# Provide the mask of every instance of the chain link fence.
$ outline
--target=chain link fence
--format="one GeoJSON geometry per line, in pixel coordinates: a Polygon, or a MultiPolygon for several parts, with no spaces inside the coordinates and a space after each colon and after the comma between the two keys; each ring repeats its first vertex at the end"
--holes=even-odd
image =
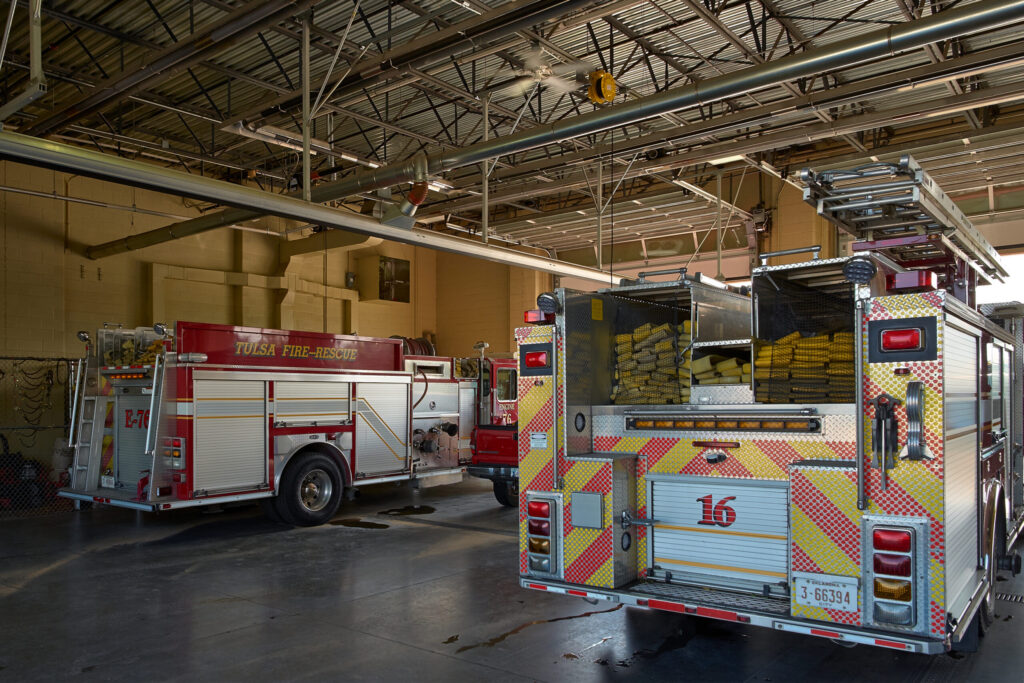
{"type": "Polygon", "coordinates": [[[18,516],[45,514],[72,509],[71,501],[57,497],[57,490],[66,483],[71,456],[67,441],[70,418],[71,383],[73,359],[60,358],[0,357],[0,519],[18,516]]]}

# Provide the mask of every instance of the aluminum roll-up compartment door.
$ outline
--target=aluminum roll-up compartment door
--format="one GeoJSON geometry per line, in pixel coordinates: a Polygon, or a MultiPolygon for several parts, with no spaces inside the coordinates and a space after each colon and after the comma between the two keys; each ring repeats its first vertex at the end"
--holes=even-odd
{"type": "Polygon", "coordinates": [[[146,454],[146,442],[151,396],[141,394],[116,394],[114,414],[116,465],[116,488],[135,491],[144,470],[149,470],[152,465],[152,458],[146,454]]]}
{"type": "Polygon", "coordinates": [[[652,474],[649,478],[652,517],[655,521],[648,559],[657,577],[671,573],[674,580],[761,591],[766,584],[774,592],[781,592],[788,583],[788,483],[784,481],[768,481],[667,475],[655,478],[652,474]]]}
{"type": "Polygon", "coordinates": [[[265,487],[267,483],[267,407],[265,382],[258,380],[204,380],[194,381],[195,428],[194,445],[194,491],[209,493],[228,490],[249,490],[265,487]]]}
{"type": "Polygon", "coordinates": [[[356,385],[356,443],[355,452],[357,473],[372,474],[402,471],[408,468],[409,408],[410,385],[406,383],[361,382],[356,385]]]}

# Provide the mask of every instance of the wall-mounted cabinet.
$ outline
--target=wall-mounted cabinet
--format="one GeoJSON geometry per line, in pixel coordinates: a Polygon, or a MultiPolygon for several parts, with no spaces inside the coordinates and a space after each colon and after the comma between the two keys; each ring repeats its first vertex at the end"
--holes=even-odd
{"type": "Polygon", "coordinates": [[[410,299],[411,270],[410,261],[377,255],[373,255],[357,259],[357,284],[361,300],[391,301],[409,303],[410,299]]]}

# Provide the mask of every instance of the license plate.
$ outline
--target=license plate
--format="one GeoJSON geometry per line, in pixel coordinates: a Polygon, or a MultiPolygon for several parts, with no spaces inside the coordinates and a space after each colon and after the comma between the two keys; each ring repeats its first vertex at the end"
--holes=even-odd
{"type": "Polygon", "coordinates": [[[115,488],[115,478],[112,476],[101,476],[101,488],[115,488]]]}
{"type": "Polygon", "coordinates": [[[826,575],[815,577],[794,577],[794,601],[800,605],[853,612],[858,611],[858,598],[859,580],[855,578],[826,575]]]}

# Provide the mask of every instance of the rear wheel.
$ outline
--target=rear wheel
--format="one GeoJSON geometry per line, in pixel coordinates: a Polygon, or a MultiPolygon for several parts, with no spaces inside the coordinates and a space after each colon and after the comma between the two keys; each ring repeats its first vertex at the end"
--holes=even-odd
{"type": "Polygon", "coordinates": [[[279,494],[279,512],[287,522],[301,526],[313,526],[325,523],[334,516],[340,504],[343,493],[343,480],[337,464],[331,457],[320,453],[311,453],[292,463],[282,475],[282,484],[279,494]]]}
{"type": "Polygon", "coordinates": [[[519,501],[518,481],[496,480],[493,483],[493,489],[495,498],[501,505],[509,507],[518,507],[519,501]]]}

